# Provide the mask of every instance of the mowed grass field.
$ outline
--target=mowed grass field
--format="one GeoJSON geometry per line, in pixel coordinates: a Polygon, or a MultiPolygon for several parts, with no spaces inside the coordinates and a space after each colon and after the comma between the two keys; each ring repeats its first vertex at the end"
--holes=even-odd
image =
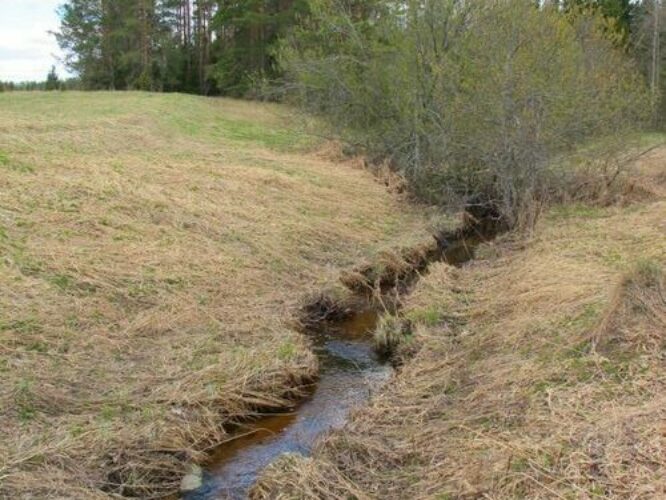
{"type": "Polygon", "coordinates": [[[335,159],[304,133],[299,118],[274,105],[176,95],[66,92],[0,94],[0,448],[0,497],[44,497],[93,498],[115,493],[145,496],[175,491],[187,462],[201,460],[203,451],[224,439],[224,424],[249,414],[258,406],[281,406],[291,390],[316,371],[316,360],[291,322],[295,308],[307,293],[337,279],[339,271],[388,248],[410,244],[426,235],[424,217],[355,164],[335,159]]]}

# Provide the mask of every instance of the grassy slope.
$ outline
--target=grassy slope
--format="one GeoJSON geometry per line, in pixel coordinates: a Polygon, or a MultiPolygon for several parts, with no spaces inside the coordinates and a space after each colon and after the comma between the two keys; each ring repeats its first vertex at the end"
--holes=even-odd
{"type": "Polygon", "coordinates": [[[666,149],[661,148],[639,162],[634,192],[642,198],[627,205],[601,208],[576,204],[553,209],[542,219],[530,239],[509,236],[483,248],[477,261],[460,270],[438,263],[418,285],[403,314],[414,322],[412,344],[420,346],[417,356],[408,362],[389,390],[356,415],[348,427],[322,444],[312,459],[287,458],[270,470],[255,493],[258,497],[377,498],[666,498],[666,149]]]}
{"type": "Polygon", "coordinates": [[[275,106],[183,96],[130,93],[0,94],[0,378],[0,496],[45,495],[92,497],[104,489],[144,494],[158,485],[169,489],[178,485],[178,472],[197,452],[223,438],[222,422],[248,414],[250,404],[279,405],[282,390],[314,372],[315,363],[300,336],[288,327],[292,309],[309,287],[315,288],[337,276],[337,272],[384,247],[424,235],[424,219],[361,170],[305,151],[311,146],[284,111],[275,106]]]}

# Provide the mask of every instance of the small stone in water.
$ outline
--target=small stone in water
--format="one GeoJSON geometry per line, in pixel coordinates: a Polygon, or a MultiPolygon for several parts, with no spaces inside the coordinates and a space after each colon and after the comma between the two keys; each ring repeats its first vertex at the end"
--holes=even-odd
{"type": "Polygon", "coordinates": [[[196,490],[201,487],[203,480],[203,471],[198,465],[194,464],[190,466],[190,472],[182,478],[180,490],[185,492],[196,490]]]}

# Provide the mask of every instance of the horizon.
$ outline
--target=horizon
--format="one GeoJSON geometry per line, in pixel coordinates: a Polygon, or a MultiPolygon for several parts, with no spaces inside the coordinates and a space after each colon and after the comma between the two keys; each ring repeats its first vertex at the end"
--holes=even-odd
{"type": "Polygon", "coordinates": [[[0,19],[0,81],[18,83],[30,81],[44,81],[52,66],[55,66],[59,78],[64,79],[74,76],[66,68],[62,62],[63,54],[52,32],[59,30],[60,21],[56,10],[62,4],[64,0],[0,0],[0,5],[5,13],[0,19]]]}

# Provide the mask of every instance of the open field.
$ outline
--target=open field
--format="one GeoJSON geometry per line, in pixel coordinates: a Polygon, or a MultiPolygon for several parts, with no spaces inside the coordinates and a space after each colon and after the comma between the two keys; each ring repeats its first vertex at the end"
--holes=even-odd
{"type": "Polygon", "coordinates": [[[662,147],[639,160],[621,203],[605,206],[572,204],[551,208],[530,235],[509,234],[481,248],[477,260],[459,270],[439,263],[420,281],[398,320],[407,325],[412,335],[404,340],[403,351],[413,353],[391,384],[368,408],[360,410],[343,431],[333,434],[319,446],[312,458],[288,457],[271,466],[254,491],[254,498],[438,498],[666,498],[666,148],[662,147]]]}
{"type": "Polygon", "coordinates": [[[201,452],[224,438],[223,424],[248,414],[258,406],[280,406],[291,390],[316,372],[315,359],[290,323],[294,309],[306,293],[336,279],[339,272],[384,248],[411,244],[426,235],[423,213],[390,193],[366,171],[320,152],[283,109],[271,105],[173,95],[70,93],[0,94],[0,424],[0,497],[104,497],[109,493],[145,495],[174,491],[187,461],[201,459],[201,452]]]}

